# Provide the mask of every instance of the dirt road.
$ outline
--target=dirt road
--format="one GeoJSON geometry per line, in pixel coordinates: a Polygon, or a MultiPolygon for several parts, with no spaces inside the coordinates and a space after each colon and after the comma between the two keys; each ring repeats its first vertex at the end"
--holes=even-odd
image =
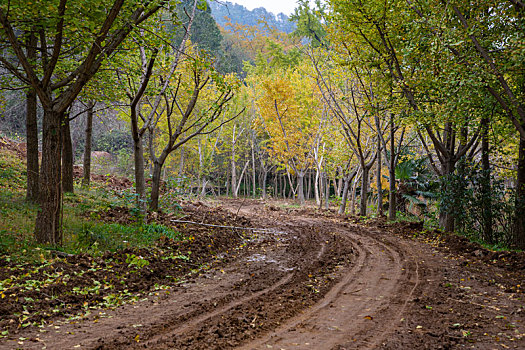
{"type": "MultiPolygon", "coordinates": [[[[378,224],[366,226],[355,223],[349,218],[307,210],[289,210],[254,201],[222,201],[221,205],[235,214],[247,217],[253,229],[240,247],[223,253],[206,273],[185,280],[175,286],[132,304],[80,322],[55,322],[44,332],[29,330],[18,335],[28,340],[17,346],[14,342],[0,342],[0,348],[55,349],[134,349],[372,349],[436,349],[465,348],[486,349],[525,348],[525,317],[523,293],[520,289],[524,269],[501,263],[501,256],[495,259],[482,249],[474,249],[463,241],[440,242],[418,235],[419,227],[378,224]]],[[[523,256],[508,256],[510,262],[523,256]]]]}

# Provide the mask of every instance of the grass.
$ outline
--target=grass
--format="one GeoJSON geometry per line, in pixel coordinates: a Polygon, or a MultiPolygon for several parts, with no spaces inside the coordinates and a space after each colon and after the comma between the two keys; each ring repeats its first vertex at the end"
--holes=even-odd
{"type": "Polygon", "coordinates": [[[183,240],[182,235],[163,225],[151,224],[145,224],[123,225],[115,223],[89,222],[84,222],[81,227],[75,230],[71,230],[72,234],[69,237],[69,241],[66,245],[67,248],[75,252],[84,252],[93,255],[98,255],[105,251],[114,251],[129,248],[134,248],[147,247],[163,238],[175,240],[183,240]]]}
{"type": "Polygon", "coordinates": [[[50,257],[50,250],[58,250],[74,254],[83,253],[88,253],[92,255],[100,255],[106,251],[115,251],[120,249],[148,247],[162,238],[177,240],[183,239],[180,234],[165,226],[153,224],[149,225],[143,223],[138,219],[136,223],[124,225],[113,223],[105,223],[100,220],[104,212],[115,206],[122,206],[133,207],[133,201],[107,190],[101,186],[96,185],[89,189],[75,188],[75,194],[65,193],[63,199],[63,247],[54,247],[37,244],[33,236],[37,206],[25,200],[26,180],[25,162],[12,152],[0,149],[0,255],[10,260],[18,262],[40,262],[50,257]]]}
{"type": "Polygon", "coordinates": [[[0,194],[1,198],[17,197],[25,192],[25,188],[26,172],[25,165],[15,153],[1,149],[0,152],[0,194]]]}

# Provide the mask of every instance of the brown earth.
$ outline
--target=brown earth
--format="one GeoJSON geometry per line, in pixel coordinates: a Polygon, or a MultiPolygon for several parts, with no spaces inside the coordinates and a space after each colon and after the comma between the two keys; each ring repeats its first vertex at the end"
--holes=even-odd
{"type": "MultiPolygon", "coordinates": [[[[108,174],[101,174],[91,173],[90,176],[91,181],[94,181],[100,183],[106,187],[113,190],[119,191],[134,187],[133,186],[133,182],[127,178],[108,174]]],[[[83,167],[81,166],[75,165],[73,169],[73,173],[74,179],[78,181],[83,178],[83,167]]]]}
{"type": "Polygon", "coordinates": [[[25,159],[26,158],[27,148],[27,144],[25,143],[21,143],[8,139],[9,138],[0,137],[0,150],[4,149],[16,153],[21,159],[25,159]]]}
{"type": "MultiPolygon", "coordinates": [[[[0,348],[46,349],[232,349],[460,349],[464,348],[485,349],[525,348],[525,304],[523,292],[525,259],[524,253],[492,252],[458,237],[423,231],[420,224],[388,224],[382,220],[360,222],[354,218],[312,209],[286,209],[277,204],[251,200],[223,200],[215,204],[229,211],[206,206],[198,202],[184,205],[186,216],[177,222],[165,213],[148,219],[169,224],[188,235],[191,231],[195,239],[182,242],[165,241],[157,251],[132,252],[148,258],[150,265],[132,272],[117,254],[99,259],[98,264],[123,265],[112,275],[104,276],[114,282],[122,277],[126,288],[142,294],[135,301],[111,310],[94,310],[82,319],[67,319],[69,311],[45,318],[42,329],[32,326],[11,330],[9,338],[0,340],[0,348]],[[163,260],[166,253],[191,251],[191,260],[163,260]],[[191,270],[196,265],[208,267],[191,270]],[[158,288],[159,283],[168,287],[158,288]]],[[[69,257],[54,269],[89,269],[91,257],[69,257]]],[[[82,309],[82,302],[105,296],[101,290],[99,295],[88,295],[83,299],[71,302],[72,308],[82,309]]],[[[0,304],[15,307],[25,292],[17,290],[17,302],[8,295],[0,304]]],[[[126,212],[109,213],[112,221],[125,221],[126,212]]],[[[92,279],[104,279],[101,275],[83,276],[92,279]]]]}
{"type": "MultiPolygon", "coordinates": [[[[134,187],[133,186],[133,182],[127,178],[108,174],[97,174],[93,172],[90,175],[90,180],[96,182],[110,189],[119,191],[134,187]]],[[[0,150],[4,149],[14,153],[22,160],[25,162],[27,154],[27,144],[24,142],[17,142],[7,138],[0,137],[0,150]]],[[[75,180],[80,181],[83,176],[83,166],[75,165],[73,169],[73,175],[75,180]]],[[[107,158],[107,155],[112,156],[106,152],[92,152],[98,155],[107,158]]]]}

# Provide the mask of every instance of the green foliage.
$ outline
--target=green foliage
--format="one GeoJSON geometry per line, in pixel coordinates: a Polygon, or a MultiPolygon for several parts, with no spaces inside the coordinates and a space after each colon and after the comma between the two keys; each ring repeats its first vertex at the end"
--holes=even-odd
{"type": "MultiPolygon", "coordinates": [[[[115,202],[115,206],[123,207],[128,208],[131,214],[135,217],[137,221],[141,221],[143,218],[141,212],[141,207],[148,204],[147,202],[147,198],[143,199],[139,199],[139,196],[132,187],[116,192],[117,198],[115,202]]],[[[150,190],[149,186],[147,189],[150,190]]]]}
{"type": "Polygon", "coordinates": [[[26,172],[25,165],[15,153],[0,149],[0,197],[7,196],[11,193],[24,191],[26,186],[26,172]]]}
{"type": "Polygon", "coordinates": [[[437,184],[434,180],[430,171],[427,158],[419,157],[415,159],[413,155],[404,158],[396,167],[395,172],[397,181],[399,181],[397,193],[398,197],[398,206],[402,212],[418,207],[424,214],[428,209],[429,202],[437,197],[437,184]]]}
{"type": "Polygon", "coordinates": [[[84,252],[96,255],[99,255],[106,251],[115,251],[127,248],[138,248],[152,246],[155,242],[166,239],[175,241],[179,241],[183,240],[183,236],[179,233],[163,225],[157,224],[142,224],[142,222],[128,224],[108,223],[92,221],[83,222],[73,230],[72,235],[69,239],[69,249],[75,252],[84,252]]]}
{"type": "Polygon", "coordinates": [[[244,61],[248,61],[248,54],[238,47],[232,39],[225,36],[221,42],[221,46],[220,51],[216,58],[215,63],[217,69],[220,73],[225,74],[230,73],[234,73],[241,77],[245,77],[245,73],[243,69],[244,65],[244,61]]]}
{"type": "Polygon", "coordinates": [[[444,177],[442,182],[444,190],[440,192],[440,206],[443,211],[452,215],[456,223],[456,229],[459,233],[478,241],[506,246],[511,245],[513,214],[517,205],[514,190],[506,188],[503,180],[492,175],[488,176],[479,166],[473,166],[461,160],[455,172],[444,177]],[[492,217],[492,237],[485,237],[483,230],[484,222],[492,217]],[[490,185],[490,192],[485,191],[486,185],[490,185]]]}
{"type": "Polygon", "coordinates": [[[55,250],[59,249],[73,253],[86,252],[99,255],[108,250],[113,251],[130,247],[138,248],[151,246],[157,241],[165,239],[176,241],[184,239],[180,233],[160,224],[143,224],[142,220],[126,225],[120,224],[106,223],[99,221],[101,215],[112,206],[125,204],[133,209],[135,202],[135,198],[130,191],[125,195],[117,196],[103,189],[94,187],[91,191],[78,189],[75,194],[64,194],[64,211],[63,218],[64,244],[63,248],[41,246],[36,244],[33,237],[34,221],[38,206],[24,201],[24,181],[25,177],[23,164],[17,156],[12,153],[0,150],[0,218],[0,254],[16,261],[38,261],[42,260],[42,254],[49,255],[48,248],[55,250]],[[86,212],[92,212],[92,216],[86,216],[86,212]]]}
{"type": "MultiPolygon", "coordinates": [[[[222,36],[216,23],[211,14],[211,10],[206,1],[202,1],[197,7],[190,33],[190,38],[191,42],[197,45],[201,49],[206,51],[213,56],[218,56],[221,45],[222,36]]],[[[192,0],[182,0],[177,6],[176,10],[178,18],[182,19],[187,18],[186,12],[191,15],[194,1],[192,0]]],[[[178,48],[179,47],[185,32],[184,28],[177,26],[177,28],[172,27],[173,34],[173,45],[178,48]]]]}
{"type": "Polygon", "coordinates": [[[135,254],[126,254],[126,263],[128,263],[130,267],[134,266],[138,268],[138,269],[142,269],[144,267],[149,265],[150,264],[148,260],[140,256],[136,256],[135,254]]]}
{"type": "Polygon", "coordinates": [[[116,166],[119,174],[121,174],[125,176],[132,177],[133,175],[133,156],[129,148],[122,148],[116,152],[117,163],[116,166]]]}
{"type": "Polygon", "coordinates": [[[106,133],[97,136],[93,141],[93,151],[104,151],[112,154],[116,154],[120,152],[126,152],[131,153],[133,142],[129,131],[112,130],[106,133]]]}
{"type": "Polygon", "coordinates": [[[319,0],[315,1],[316,8],[310,8],[309,0],[299,0],[298,5],[291,17],[290,20],[296,23],[297,27],[293,34],[294,36],[301,37],[305,37],[309,39],[314,47],[318,47],[323,45],[323,42],[326,35],[326,29],[323,23],[323,18],[325,15],[325,11],[326,5],[319,0]]]}

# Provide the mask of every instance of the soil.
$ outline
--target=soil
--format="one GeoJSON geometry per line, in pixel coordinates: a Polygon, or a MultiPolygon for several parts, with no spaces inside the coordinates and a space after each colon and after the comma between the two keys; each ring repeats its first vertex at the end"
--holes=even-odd
{"type": "MultiPolygon", "coordinates": [[[[108,174],[97,174],[92,172],[90,175],[91,182],[92,181],[99,183],[112,190],[121,191],[133,187],[133,182],[127,178],[108,174]]],[[[73,169],[73,175],[75,180],[80,181],[83,177],[83,166],[75,165],[73,169]]]]}
{"type": "MultiPolygon", "coordinates": [[[[185,218],[175,218],[164,213],[147,219],[169,225],[193,238],[182,241],[163,240],[156,249],[110,253],[102,257],[74,256],[59,260],[33,273],[31,279],[40,280],[59,270],[71,276],[67,284],[41,287],[39,294],[19,289],[0,299],[0,328],[9,330],[9,337],[0,341],[0,349],[77,349],[373,349],[488,349],[525,348],[525,303],[523,291],[525,271],[525,254],[489,251],[460,237],[425,231],[420,223],[390,224],[381,219],[365,221],[327,211],[285,208],[282,203],[226,199],[208,205],[198,202],[183,204],[185,218]],[[109,298],[102,287],[97,293],[75,294],[73,287],[92,286],[95,280],[119,285],[137,297],[114,309],[88,309],[85,305],[109,298]],[[35,316],[43,326],[18,327],[21,315],[35,316]],[[149,265],[139,268],[125,261],[131,254],[149,260],[149,265]],[[75,312],[89,310],[80,318],[70,318],[75,312]],[[70,306],[61,309],[57,316],[53,311],[59,305],[70,306]],[[93,261],[102,269],[93,271],[93,261]],[[165,259],[178,254],[186,257],[165,259]]],[[[104,219],[119,222],[131,220],[125,210],[116,209],[104,219]]],[[[15,271],[8,261],[0,261],[0,282],[15,271]]]]}
{"type": "MultiPolygon", "coordinates": [[[[91,181],[98,183],[111,190],[121,191],[133,187],[133,182],[127,178],[108,174],[97,174],[91,171],[90,177],[91,181]]],[[[27,144],[24,142],[17,142],[7,138],[0,137],[0,150],[7,150],[17,155],[24,163],[27,156],[27,144]]],[[[73,176],[76,181],[80,181],[83,177],[83,166],[75,165],[73,169],[73,176]]]]}
{"type": "Polygon", "coordinates": [[[17,154],[21,159],[26,159],[27,148],[27,144],[26,143],[22,143],[16,142],[7,138],[1,137],[0,138],[0,150],[4,149],[12,152],[17,154]]]}

